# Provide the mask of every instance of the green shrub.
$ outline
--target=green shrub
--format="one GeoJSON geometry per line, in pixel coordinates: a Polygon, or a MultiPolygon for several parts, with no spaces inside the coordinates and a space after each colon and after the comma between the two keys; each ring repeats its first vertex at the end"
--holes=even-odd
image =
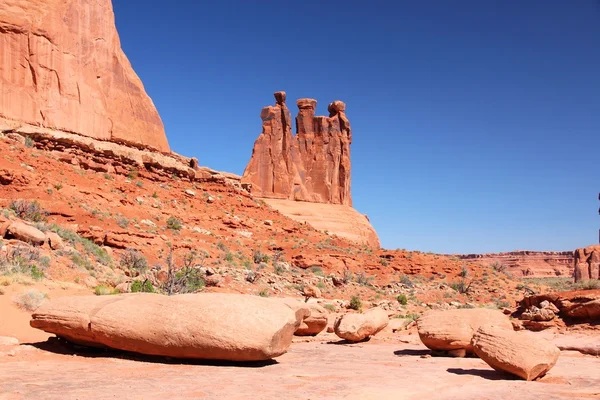
{"type": "Polygon", "coordinates": [[[100,296],[104,295],[108,295],[119,294],[119,291],[116,289],[112,289],[104,285],[97,285],[94,289],[94,294],[100,296]]]}
{"type": "Polygon", "coordinates": [[[47,298],[47,294],[38,291],[34,289],[30,289],[20,294],[13,300],[16,305],[21,308],[27,311],[32,312],[36,310],[47,298]]]}
{"type": "Polygon", "coordinates": [[[34,147],[34,142],[32,138],[28,136],[25,139],[25,143],[24,143],[26,147],[30,148],[34,147]]]}
{"type": "Polygon", "coordinates": [[[258,296],[263,297],[269,297],[270,294],[268,289],[266,288],[264,289],[262,289],[258,294],[258,296]]]}
{"type": "Polygon", "coordinates": [[[136,280],[132,282],[131,287],[130,289],[132,293],[140,292],[151,293],[155,293],[155,290],[151,282],[148,280],[140,281],[142,280],[136,280]]]}
{"type": "Polygon", "coordinates": [[[328,303],[326,304],[324,304],[323,307],[324,308],[329,311],[332,312],[336,312],[336,308],[335,305],[328,303]]]}
{"type": "Polygon", "coordinates": [[[181,230],[183,226],[180,220],[173,216],[170,216],[167,221],[167,228],[173,230],[177,231],[181,230]]]}
{"type": "Polygon", "coordinates": [[[408,299],[406,295],[405,294],[401,294],[397,296],[397,301],[402,305],[407,305],[408,303],[408,299]]]}
{"type": "Polygon", "coordinates": [[[268,263],[270,261],[270,257],[266,254],[263,253],[259,250],[255,250],[253,253],[253,260],[255,264],[258,264],[262,262],[264,263],[268,263]]]}
{"type": "Polygon", "coordinates": [[[356,310],[358,310],[357,311],[362,309],[362,300],[357,296],[352,296],[349,304],[349,308],[356,310]]]}
{"type": "Polygon", "coordinates": [[[410,288],[414,286],[409,276],[403,274],[403,275],[400,276],[400,283],[401,283],[410,288]]]}
{"type": "Polygon", "coordinates": [[[127,218],[123,217],[118,217],[116,221],[118,226],[124,229],[128,228],[129,222],[129,221],[127,218]]]}
{"type": "Polygon", "coordinates": [[[123,253],[121,254],[120,265],[123,268],[130,271],[130,275],[133,276],[136,274],[134,272],[142,273],[148,269],[148,264],[146,259],[140,251],[133,249],[128,249],[123,253]]]}

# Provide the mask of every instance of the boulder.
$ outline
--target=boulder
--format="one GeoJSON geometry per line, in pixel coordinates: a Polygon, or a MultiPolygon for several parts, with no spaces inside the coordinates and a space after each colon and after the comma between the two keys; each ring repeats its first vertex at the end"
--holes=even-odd
{"type": "Polygon", "coordinates": [[[335,321],[334,327],[334,331],[337,336],[348,341],[357,342],[376,334],[387,326],[389,321],[386,311],[380,308],[373,308],[362,314],[352,313],[344,314],[335,321]]]}
{"type": "Polygon", "coordinates": [[[285,354],[292,341],[293,334],[298,326],[298,314],[284,303],[250,295],[215,293],[189,294],[168,296],[145,293],[135,293],[110,296],[77,296],[57,298],[46,303],[32,315],[31,326],[83,345],[105,347],[151,355],[185,358],[239,361],[254,361],[270,359],[285,354]]]}
{"type": "Polygon", "coordinates": [[[24,242],[30,243],[33,245],[43,245],[46,239],[46,235],[43,232],[36,228],[23,222],[19,221],[12,221],[6,229],[5,236],[13,237],[24,242]]]}
{"type": "Polygon", "coordinates": [[[60,250],[64,248],[64,243],[61,237],[56,233],[51,231],[47,231],[45,234],[46,238],[48,241],[50,248],[54,250],[60,250]]]}
{"type": "Polygon", "coordinates": [[[478,308],[472,309],[438,310],[427,311],[417,320],[418,332],[421,340],[425,346],[432,350],[445,351],[449,351],[463,349],[470,354],[473,350],[471,344],[471,340],[474,334],[480,326],[489,324],[496,325],[503,328],[512,330],[512,325],[509,318],[498,310],[478,308]]]}
{"type": "Polygon", "coordinates": [[[318,334],[323,331],[327,327],[328,319],[328,312],[321,305],[310,303],[308,306],[310,314],[304,318],[299,328],[295,331],[295,335],[300,336],[314,336],[318,334]]]}
{"type": "Polygon", "coordinates": [[[551,342],[527,332],[518,332],[491,325],[484,325],[479,328],[473,336],[471,344],[476,355],[496,370],[508,372],[528,381],[538,378],[546,374],[556,363],[561,351],[551,342]]]}
{"type": "Polygon", "coordinates": [[[306,285],[303,289],[303,293],[305,297],[321,298],[322,294],[320,289],[317,287],[313,285],[306,285]]]}

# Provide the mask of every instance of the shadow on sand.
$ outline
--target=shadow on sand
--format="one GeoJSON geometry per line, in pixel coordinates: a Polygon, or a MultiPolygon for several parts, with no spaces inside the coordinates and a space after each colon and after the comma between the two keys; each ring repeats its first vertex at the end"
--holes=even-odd
{"type": "Polygon", "coordinates": [[[404,349],[400,350],[397,350],[393,353],[397,356],[419,356],[430,355],[432,354],[431,350],[427,349],[404,349]]]}
{"type": "Polygon", "coordinates": [[[230,361],[188,359],[174,358],[162,356],[153,356],[105,348],[89,347],[78,345],[56,337],[51,337],[46,342],[25,343],[44,351],[62,355],[68,355],[89,358],[115,358],[134,361],[162,364],[171,364],[176,365],[180,364],[191,365],[251,368],[259,368],[279,364],[274,360],[238,362],[230,361]]]}
{"type": "Polygon", "coordinates": [[[508,373],[498,371],[491,369],[479,369],[471,368],[473,369],[453,368],[448,368],[447,372],[458,375],[472,375],[481,377],[488,380],[517,380],[518,378],[508,373]]]}

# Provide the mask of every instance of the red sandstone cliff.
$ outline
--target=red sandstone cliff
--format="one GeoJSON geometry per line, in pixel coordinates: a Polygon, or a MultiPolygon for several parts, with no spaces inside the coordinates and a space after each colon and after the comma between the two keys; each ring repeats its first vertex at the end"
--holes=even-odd
{"type": "Polygon", "coordinates": [[[244,172],[242,182],[252,184],[252,193],[259,197],[334,204],[352,205],[350,190],[350,156],[351,128],[345,113],[345,104],[340,101],[335,101],[329,105],[329,117],[315,115],[316,99],[301,99],[297,101],[299,111],[296,119],[297,133],[294,137],[291,132],[291,115],[285,102],[286,98],[285,92],[276,92],[276,105],[265,107],[261,113],[263,131],[255,142],[251,159],[244,172]]]}
{"type": "Polygon", "coordinates": [[[87,136],[98,139],[154,149],[167,152],[169,148],[162,122],[152,101],[146,93],[142,84],[122,50],[114,19],[111,0],[1,0],[0,5],[0,119],[18,123],[24,123],[87,136]]]}
{"type": "Polygon", "coordinates": [[[574,262],[574,275],[575,281],[594,279],[600,279],[600,245],[593,245],[585,248],[576,249],[573,254],[574,262]]]}

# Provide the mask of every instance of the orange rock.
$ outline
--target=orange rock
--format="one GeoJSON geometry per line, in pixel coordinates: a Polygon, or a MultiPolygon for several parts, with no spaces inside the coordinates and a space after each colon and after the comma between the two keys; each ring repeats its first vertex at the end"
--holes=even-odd
{"type": "Polygon", "coordinates": [[[439,310],[433,310],[426,312],[417,320],[418,332],[421,340],[425,346],[433,350],[450,351],[455,350],[464,349],[468,352],[472,352],[471,340],[474,334],[481,325],[493,324],[503,328],[511,330],[512,326],[510,319],[499,310],[483,309],[475,308],[473,309],[439,310]]]}
{"type": "Polygon", "coordinates": [[[162,122],[152,101],[146,93],[142,83],[122,50],[114,19],[111,0],[3,0],[0,4],[0,53],[4,62],[0,70],[0,118],[88,136],[98,139],[123,143],[168,152],[169,148],[162,122]]]}
{"type": "Polygon", "coordinates": [[[363,340],[371,336],[376,334],[387,326],[389,321],[387,313],[382,308],[373,308],[362,314],[352,313],[345,314],[341,316],[335,321],[334,328],[335,334],[340,338],[355,342],[363,340]]]}
{"type": "Polygon", "coordinates": [[[574,262],[574,276],[576,282],[583,280],[596,279],[600,279],[600,245],[595,245],[584,248],[576,249],[573,254],[574,262]]]}
{"type": "Polygon", "coordinates": [[[286,353],[298,324],[296,313],[285,304],[256,296],[218,293],[189,294],[173,296],[165,296],[143,293],[109,296],[78,296],[57,298],[46,303],[32,315],[31,326],[78,343],[95,346],[102,346],[145,354],[185,358],[229,360],[234,361],[253,361],[270,359],[286,353]]]}
{"type": "Polygon", "coordinates": [[[42,245],[46,240],[46,235],[38,229],[23,222],[19,221],[12,221],[6,229],[5,235],[9,237],[13,237],[24,242],[30,243],[34,245],[42,245]]]}
{"type": "Polygon", "coordinates": [[[556,363],[560,354],[560,350],[548,340],[527,332],[517,332],[496,326],[486,325],[479,328],[472,338],[472,346],[475,353],[484,361],[496,370],[508,372],[528,381],[533,380],[546,374],[556,363]]]}

